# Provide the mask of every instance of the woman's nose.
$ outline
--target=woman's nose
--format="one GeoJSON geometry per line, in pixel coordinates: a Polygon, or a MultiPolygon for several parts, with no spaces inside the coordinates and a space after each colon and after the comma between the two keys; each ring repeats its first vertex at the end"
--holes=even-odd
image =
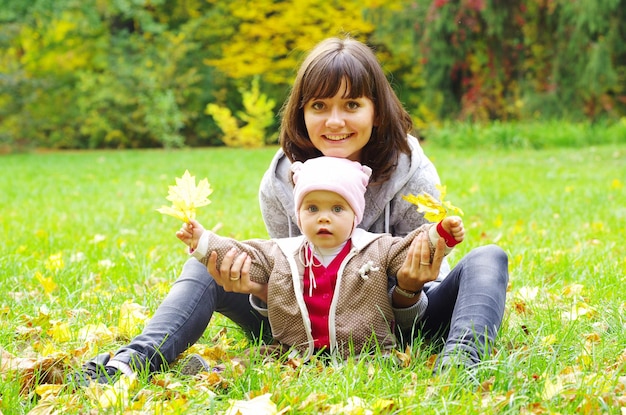
{"type": "Polygon", "coordinates": [[[337,108],[333,108],[329,113],[328,118],[326,121],[326,126],[330,128],[334,128],[343,127],[345,124],[342,111],[341,110],[337,108]]]}

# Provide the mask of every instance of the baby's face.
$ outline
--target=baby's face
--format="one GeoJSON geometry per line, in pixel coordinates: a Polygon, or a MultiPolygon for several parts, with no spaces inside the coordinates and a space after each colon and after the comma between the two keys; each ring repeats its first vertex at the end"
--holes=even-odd
{"type": "Polygon", "coordinates": [[[334,248],[339,246],[349,238],[354,228],[355,214],[346,200],[341,196],[335,192],[320,190],[316,190],[305,195],[299,210],[299,214],[301,231],[313,245],[322,248],[334,248]]]}

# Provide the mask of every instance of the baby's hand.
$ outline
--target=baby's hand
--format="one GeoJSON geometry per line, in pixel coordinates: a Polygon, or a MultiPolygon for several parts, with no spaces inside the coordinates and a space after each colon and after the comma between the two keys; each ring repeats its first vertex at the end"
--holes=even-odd
{"type": "Polygon", "coordinates": [[[445,231],[452,235],[458,243],[462,242],[464,240],[465,232],[462,219],[458,216],[450,216],[443,219],[441,224],[445,231]]]}
{"type": "Polygon", "coordinates": [[[180,230],[176,232],[176,237],[188,246],[191,250],[195,250],[198,244],[200,238],[205,230],[201,224],[195,220],[190,220],[190,223],[183,223],[180,230]]]}

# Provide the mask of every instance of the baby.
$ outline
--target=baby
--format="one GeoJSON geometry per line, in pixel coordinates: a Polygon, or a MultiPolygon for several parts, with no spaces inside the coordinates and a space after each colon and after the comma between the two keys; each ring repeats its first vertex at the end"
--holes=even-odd
{"type": "MultiPolygon", "coordinates": [[[[357,227],[361,220],[365,207],[365,193],[371,173],[371,168],[347,159],[324,156],[292,164],[295,213],[302,236],[268,240],[255,239],[241,242],[220,236],[206,229],[195,219],[184,225],[175,235],[188,246],[192,255],[206,265],[209,252],[217,252],[219,264],[227,252],[234,247],[253,258],[248,276],[252,282],[267,284],[267,311],[273,338],[285,348],[298,350],[305,361],[317,352],[322,351],[347,357],[351,350],[361,353],[391,348],[397,343],[394,334],[394,315],[391,298],[394,291],[405,297],[419,296],[419,300],[427,304],[427,298],[421,291],[409,292],[397,286],[388,290],[388,276],[395,276],[405,262],[409,248],[415,238],[429,238],[431,246],[431,259],[420,263],[420,267],[430,267],[434,250],[440,235],[444,237],[448,246],[446,252],[463,240],[465,231],[460,217],[448,217],[438,224],[424,224],[403,238],[371,233],[357,227]]],[[[423,312],[425,307],[416,307],[423,312]]]]}

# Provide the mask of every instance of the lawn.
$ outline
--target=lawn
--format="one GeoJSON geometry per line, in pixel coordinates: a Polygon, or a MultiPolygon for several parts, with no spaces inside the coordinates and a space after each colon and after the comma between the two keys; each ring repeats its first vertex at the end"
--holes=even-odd
{"type": "Polygon", "coordinates": [[[214,190],[210,205],[198,210],[198,217],[206,227],[222,224],[219,233],[241,239],[267,237],[257,202],[257,186],[276,148],[245,150],[219,148],[167,151],[155,150],[33,153],[0,156],[0,282],[0,338],[2,373],[0,408],[4,414],[100,413],[108,406],[107,413],[212,413],[225,411],[255,397],[253,413],[306,413],[373,414],[377,413],[540,414],[547,413],[626,414],[626,298],[623,287],[626,282],[626,144],[578,148],[452,150],[427,144],[424,149],[437,166],[451,202],[463,208],[468,236],[451,257],[452,264],[473,247],[496,242],[509,254],[510,283],[505,319],[493,358],[480,367],[474,380],[462,372],[433,377],[429,374],[435,349],[418,341],[411,350],[400,350],[401,367],[379,356],[337,365],[262,362],[232,322],[217,316],[194,351],[227,368],[223,373],[189,378],[172,371],[119,386],[118,393],[94,387],[72,391],[52,384],[62,381],[65,371],[101,351],[113,351],[137,333],[167,292],[188,256],[174,234],[180,223],[155,211],[166,202],[167,188],[188,169],[198,179],[206,177],[214,190]]]}

